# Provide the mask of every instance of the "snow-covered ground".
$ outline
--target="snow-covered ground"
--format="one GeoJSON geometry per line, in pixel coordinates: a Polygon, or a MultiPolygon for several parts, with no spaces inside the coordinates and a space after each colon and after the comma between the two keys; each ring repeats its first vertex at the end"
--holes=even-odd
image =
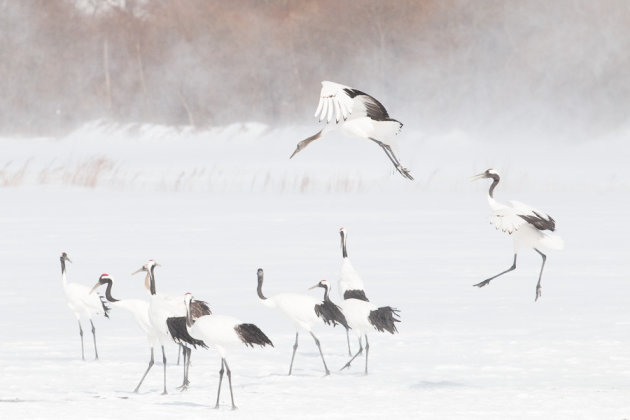
{"type": "MultiPolygon", "coordinates": [[[[136,126],[133,130],[94,125],[62,139],[2,139],[0,203],[0,415],[1,419],[196,418],[471,418],[630,418],[630,261],[628,254],[630,191],[628,136],[621,134],[571,146],[537,142],[515,154],[515,143],[483,142],[456,132],[438,139],[420,135],[401,138],[400,157],[418,179],[413,184],[392,173],[380,149],[352,140],[323,139],[289,161],[296,141],[311,134],[312,128],[273,130],[255,124],[199,133],[136,126]],[[147,298],[142,277],[129,275],[150,257],[164,265],[156,271],[158,290],[180,295],[187,291],[210,303],[214,311],[256,323],[273,340],[275,348],[244,349],[230,356],[237,411],[229,410],[229,391],[224,383],[221,409],[213,411],[220,359],[212,349],[193,352],[190,389],[182,394],[174,389],[181,382],[181,367],[168,364],[168,395],[161,396],[161,363],[156,363],[139,394],[132,393],[150,358],[147,343],[127,313],[113,310],[110,319],[95,319],[101,361],[81,361],[77,325],[62,296],[59,259],[62,250],[70,255],[69,280],[92,286],[104,271],[116,277],[115,297],[147,298]],[[370,337],[370,374],[364,377],[360,360],[348,371],[337,371],[348,360],[344,330],[321,326],[318,333],[332,376],[324,377],[318,352],[309,335],[302,334],[292,377],[286,376],[295,332],[286,320],[256,301],[256,268],[265,268],[265,294],[290,291],[321,295],[306,289],[325,277],[335,284],[341,263],[338,229],[343,225],[349,233],[348,252],[374,303],[400,308],[402,321],[397,335],[373,333],[370,337]],[[533,303],[540,258],[532,251],[522,251],[517,270],[479,290],[471,285],[510,266],[512,259],[511,239],[487,223],[486,182],[469,183],[468,176],[492,166],[504,171],[504,180],[496,191],[497,200],[518,199],[551,213],[566,244],[565,250],[548,254],[541,300],[533,303]],[[101,171],[93,168],[97,159],[104,159],[101,171]]],[[[84,323],[86,356],[93,356],[90,330],[84,323]]],[[[169,347],[169,363],[176,360],[176,347],[169,347]]]]}

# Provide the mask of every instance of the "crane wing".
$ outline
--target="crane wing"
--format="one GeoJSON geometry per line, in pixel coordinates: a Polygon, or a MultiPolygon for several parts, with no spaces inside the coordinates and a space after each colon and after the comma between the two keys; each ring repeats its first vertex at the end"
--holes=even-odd
{"type": "Polygon", "coordinates": [[[490,223],[494,225],[496,228],[501,230],[510,234],[519,229],[522,225],[526,223],[524,219],[518,216],[514,208],[509,206],[502,205],[497,208],[496,207],[494,213],[490,217],[490,223]]]}
{"type": "Polygon", "coordinates": [[[555,220],[547,214],[523,203],[516,201],[509,201],[518,216],[537,229],[542,231],[546,230],[555,231],[555,220]]]}
{"type": "Polygon", "coordinates": [[[548,230],[555,231],[555,220],[545,213],[535,209],[523,203],[516,201],[509,201],[510,206],[502,205],[495,209],[494,213],[490,217],[490,221],[496,228],[501,230],[510,234],[517,230],[523,225],[528,224],[541,231],[548,230]]]}
{"type": "Polygon", "coordinates": [[[332,119],[334,113],[337,124],[342,118],[345,120],[350,116],[353,106],[353,100],[344,90],[352,88],[336,83],[323,80],[319,103],[315,113],[315,117],[318,117],[320,122],[325,119],[329,123],[332,119]]]}

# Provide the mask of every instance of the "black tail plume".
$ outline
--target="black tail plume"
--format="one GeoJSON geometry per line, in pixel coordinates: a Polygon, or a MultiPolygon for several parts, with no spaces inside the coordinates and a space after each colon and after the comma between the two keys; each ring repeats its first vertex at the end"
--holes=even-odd
{"type": "Polygon", "coordinates": [[[328,325],[333,324],[331,325],[335,326],[339,323],[347,329],[351,328],[347,325],[347,321],[343,313],[339,307],[329,300],[324,300],[321,304],[315,305],[314,309],[317,316],[321,318],[328,325]]]}
{"type": "Polygon", "coordinates": [[[377,309],[370,312],[369,319],[370,323],[380,332],[386,331],[392,334],[398,332],[396,327],[395,322],[400,322],[400,319],[397,318],[400,311],[389,306],[385,307],[381,307],[377,309]]]}
{"type": "Polygon", "coordinates": [[[243,343],[247,345],[252,347],[255,345],[263,346],[267,345],[271,345],[273,348],[273,344],[269,338],[254,324],[244,323],[245,324],[240,324],[234,327],[237,334],[243,343]]]}
{"type": "Polygon", "coordinates": [[[186,324],[186,317],[172,317],[167,319],[167,326],[170,334],[174,341],[179,344],[187,344],[193,346],[195,349],[198,345],[203,348],[209,348],[202,340],[194,339],[188,332],[186,324]]]}

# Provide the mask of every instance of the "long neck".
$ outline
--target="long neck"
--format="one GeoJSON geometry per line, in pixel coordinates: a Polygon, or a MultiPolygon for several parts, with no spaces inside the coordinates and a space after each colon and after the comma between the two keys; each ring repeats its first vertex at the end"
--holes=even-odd
{"type": "Polygon", "coordinates": [[[186,306],[186,324],[188,327],[192,327],[194,323],[195,320],[193,319],[192,314],[190,308],[190,303],[187,303],[186,306]]]}
{"type": "Polygon", "coordinates": [[[324,287],[325,290],[324,299],[325,302],[330,302],[329,293],[329,289],[328,287],[324,287]]]}
{"type": "Polygon", "coordinates": [[[61,259],[61,266],[62,278],[62,282],[63,284],[67,284],[66,272],[66,268],[64,259],[61,259]]]}
{"type": "Polygon", "coordinates": [[[150,269],[149,273],[150,275],[150,293],[153,295],[157,294],[156,293],[155,281],[154,274],[154,267],[156,266],[152,266],[150,269]]]}
{"type": "Polygon", "coordinates": [[[346,246],[346,239],[345,234],[342,230],[341,235],[341,241],[343,258],[347,258],[348,256],[346,246]]]}
{"type": "Polygon", "coordinates": [[[113,286],[113,282],[111,279],[107,279],[109,280],[106,280],[107,284],[107,286],[105,294],[106,297],[109,302],[116,302],[120,300],[113,298],[113,296],[111,294],[111,290],[113,286]]]}
{"type": "Polygon", "coordinates": [[[493,193],[495,188],[498,184],[500,180],[500,179],[499,175],[494,174],[493,176],[492,174],[493,181],[489,189],[489,197],[492,198],[493,198],[493,193]]]}
{"type": "Polygon", "coordinates": [[[259,274],[258,276],[258,280],[257,293],[259,298],[263,300],[264,300],[268,299],[263,295],[262,290],[263,280],[263,276],[259,274]]]}
{"type": "Polygon", "coordinates": [[[151,292],[151,275],[148,271],[145,277],[145,287],[147,290],[147,291],[151,292]]]}

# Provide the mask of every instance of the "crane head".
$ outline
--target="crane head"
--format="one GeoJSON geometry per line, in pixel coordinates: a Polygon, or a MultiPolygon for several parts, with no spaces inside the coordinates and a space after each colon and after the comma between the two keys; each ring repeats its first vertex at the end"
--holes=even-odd
{"type": "Polygon", "coordinates": [[[495,169],[491,168],[479,174],[475,175],[471,177],[471,181],[489,178],[496,179],[500,178],[498,173],[495,169]]]}
{"type": "Polygon", "coordinates": [[[98,281],[97,282],[89,292],[90,294],[96,290],[99,286],[114,282],[113,281],[113,277],[108,274],[105,273],[100,276],[98,281]]]}
{"type": "Polygon", "coordinates": [[[73,262],[69,259],[69,258],[66,252],[62,252],[60,259],[62,262],[67,261],[71,263],[73,262]]]}
{"type": "Polygon", "coordinates": [[[316,289],[314,288],[320,287],[325,289],[328,290],[329,286],[327,281],[325,280],[326,279],[322,280],[315,285],[309,288],[309,290],[316,289]]]}

